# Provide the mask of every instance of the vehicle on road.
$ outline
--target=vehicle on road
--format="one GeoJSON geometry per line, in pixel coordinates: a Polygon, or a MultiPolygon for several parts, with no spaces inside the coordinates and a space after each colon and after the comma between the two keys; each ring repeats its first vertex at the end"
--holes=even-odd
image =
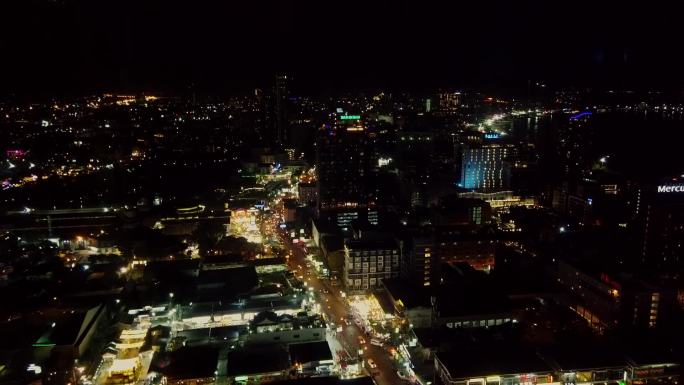
{"type": "Polygon", "coordinates": [[[375,338],[372,338],[370,341],[371,344],[377,346],[381,347],[383,346],[383,342],[375,338]]]}
{"type": "Polygon", "coordinates": [[[367,361],[368,365],[371,369],[375,369],[377,368],[377,364],[371,359],[369,358],[367,361]]]}
{"type": "Polygon", "coordinates": [[[317,368],[317,373],[329,375],[332,371],[332,368],[329,366],[322,366],[317,368]]]}
{"type": "Polygon", "coordinates": [[[360,344],[362,345],[366,343],[365,339],[361,336],[358,336],[359,345],[360,344]]]}
{"type": "Polygon", "coordinates": [[[401,369],[396,372],[396,373],[398,377],[402,380],[407,381],[411,381],[411,377],[412,377],[406,370],[402,369],[401,369]]]}

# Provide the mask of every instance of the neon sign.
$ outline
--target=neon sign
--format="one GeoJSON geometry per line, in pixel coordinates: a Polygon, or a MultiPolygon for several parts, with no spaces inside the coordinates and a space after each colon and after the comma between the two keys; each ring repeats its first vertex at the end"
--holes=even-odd
{"type": "Polygon", "coordinates": [[[497,133],[488,133],[484,135],[485,139],[496,139],[500,138],[500,135],[497,133]]]}
{"type": "Polygon", "coordinates": [[[592,112],[588,111],[585,111],[570,117],[570,120],[575,120],[579,119],[583,117],[592,115],[592,112]]]}
{"type": "Polygon", "coordinates": [[[22,157],[26,155],[26,153],[24,150],[18,149],[11,149],[6,151],[6,156],[11,158],[14,157],[22,157]]]}
{"type": "Polygon", "coordinates": [[[339,117],[341,118],[339,119],[344,120],[357,120],[361,119],[361,116],[359,115],[343,115],[339,117]]]}
{"type": "Polygon", "coordinates": [[[657,193],[661,193],[684,192],[684,185],[661,185],[657,187],[657,193]]]}

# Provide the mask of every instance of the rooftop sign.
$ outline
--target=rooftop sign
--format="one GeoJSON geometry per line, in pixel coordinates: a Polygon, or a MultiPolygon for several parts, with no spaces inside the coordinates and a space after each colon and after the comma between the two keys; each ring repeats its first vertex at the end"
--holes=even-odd
{"type": "Polygon", "coordinates": [[[357,120],[361,119],[361,116],[359,115],[343,115],[339,117],[341,118],[339,119],[344,120],[357,120]]]}
{"type": "Polygon", "coordinates": [[[680,184],[682,185],[661,185],[657,187],[657,192],[660,193],[668,193],[677,192],[679,193],[684,192],[684,184],[680,184]]]}

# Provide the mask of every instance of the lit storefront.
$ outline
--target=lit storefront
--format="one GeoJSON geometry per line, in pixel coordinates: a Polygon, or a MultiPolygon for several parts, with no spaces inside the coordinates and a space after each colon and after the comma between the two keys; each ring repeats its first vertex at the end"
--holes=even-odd
{"type": "Polygon", "coordinates": [[[239,209],[231,210],[230,222],[228,230],[229,235],[246,238],[250,243],[262,243],[262,236],[257,219],[260,211],[255,208],[250,208],[248,209],[239,209]]]}
{"type": "Polygon", "coordinates": [[[354,295],[349,298],[349,303],[352,310],[353,314],[362,320],[367,320],[372,323],[375,322],[382,323],[387,320],[393,318],[393,315],[385,313],[377,299],[374,295],[370,294],[368,295],[354,295]]]}

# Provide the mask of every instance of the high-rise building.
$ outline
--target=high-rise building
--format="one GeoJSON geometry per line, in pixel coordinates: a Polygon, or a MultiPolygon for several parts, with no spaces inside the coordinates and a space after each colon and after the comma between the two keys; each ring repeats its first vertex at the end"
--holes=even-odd
{"type": "Polygon", "coordinates": [[[317,201],[318,191],[316,183],[308,182],[298,182],[298,189],[299,203],[303,205],[309,205],[313,204],[317,201]]]}
{"type": "Polygon", "coordinates": [[[591,166],[595,159],[592,153],[594,133],[593,131],[594,125],[590,124],[592,113],[587,111],[571,116],[567,124],[560,124],[558,131],[557,151],[560,156],[562,182],[566,184],[566,191],[570,194],[574,194],[583,178],[587,176],[585,173],[591,166]]]}
{"type": "Polygon", "coordinates": [[[510,144],[495,144],[476,146],[469,145],[465,147],[462,154],[461,183],[461,187],[484,192],[492,192],[508,190],[510,187],[510,165],[508,160],[512,153],[514,146],[510,144]]]}
{"type": "Polygon", "coordinates": [[[318,190],[318,210],[324,210],[361,207],[369,205],[369,199],[364,182],[368,169],[365,128],[359,115],[342,115],[337,117],[333,124],[324,126],[319,132],[316,148],[316,167],[318,190]]]}
{"type": "Polygon", "coordinates": [[[289,91],[288,84],[290,80],[287,75],[281,74],[276,76],[275,83],[275,133],[275,144],[284,145],[288,143],[288,113],[289,91]]]}
{"type": "Polygon", "coordinates": [[[640,202],[639,218],[642,225],[642,262],[647,265],[663,269],[679,268],[684,267],[684,180],[676,180],[643,190],[638,198],[644,202],[640,202]]]}

